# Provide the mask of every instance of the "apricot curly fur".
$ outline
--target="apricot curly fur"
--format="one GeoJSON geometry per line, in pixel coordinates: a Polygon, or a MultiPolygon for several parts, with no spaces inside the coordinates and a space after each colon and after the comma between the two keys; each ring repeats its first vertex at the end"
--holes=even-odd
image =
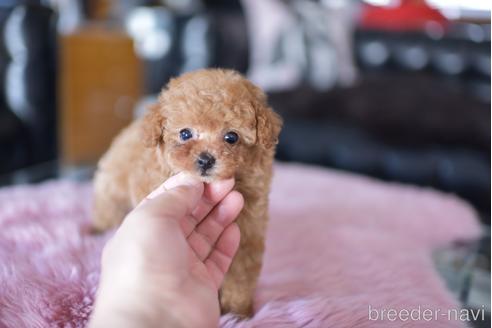
{"type": "Polygon", "coordinates": [[[221,308],[223,312],[232,312],[244,316],[250,316],[253,310],[252,302],[257,279],[261,268],[266,225],[268,220],[268,203],[275,147],[282,124],[281,118],[269,107],[265,93],[235,71],[218,69],[209,69],[187,73],[171,81],[161,93],[157,104],[151,107],[145,117],[134,122],[116,137],[107,153],[100,160],[94,183],[94,229],[103,230],[120,224],[127,213],[151,191],[172,175],[181,171],[188,171],[206,182],[234,177],[236,181],[235,189],[243,195],[246,204],[237,219],[241,232],[240,246],[220,291],[221,308]],[[216,163],[207,176],[197,169],[196,158],[205,151],[215,157],[216,163]],[[222,137],[231,130],[239,135],[239,141],[233,145],[226,143],[222,137]],[[180,140],[179,133],[185,127],[193,133],[193,138],[185,141],[180,140]]]}

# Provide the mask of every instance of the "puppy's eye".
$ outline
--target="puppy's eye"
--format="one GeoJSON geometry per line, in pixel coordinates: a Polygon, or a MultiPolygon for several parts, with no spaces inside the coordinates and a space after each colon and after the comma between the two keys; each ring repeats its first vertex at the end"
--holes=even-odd
{"type": "Polygon", "coordinates": [[[182,129],[179,133],[182,141],[185,141],[193,137],[193,136],[192,132],[188,129],[182,129]]]}
{"type": "Polygon", "coordinates": [[[239,137],[237,133],[233,132],[229,132],[224,135],[224,141],[230,144],[234,144],[238,141],[239,137]]]}

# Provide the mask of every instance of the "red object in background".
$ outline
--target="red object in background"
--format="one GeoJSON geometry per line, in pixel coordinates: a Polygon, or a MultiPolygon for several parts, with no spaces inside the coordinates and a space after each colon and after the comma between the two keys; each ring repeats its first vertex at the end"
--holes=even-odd
{"type": "Polygon", "coordinates": [[[433,22],[438,24],[446,30],[449,22],[438,10],[428,6],[424,0],[400,0],[400,4],[395,7],[381,7],[369,5],[365,5],[362,11],[360,26],[367,29],[374,29],[396,31],[420,31],[424,29],[428,23],[433,22]]]}

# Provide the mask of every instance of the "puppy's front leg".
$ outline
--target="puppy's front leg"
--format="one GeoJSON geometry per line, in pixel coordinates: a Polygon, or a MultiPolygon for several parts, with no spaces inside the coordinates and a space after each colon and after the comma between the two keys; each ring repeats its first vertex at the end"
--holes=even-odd
{"type": "Polygon", "coordinates": [[[126,189],[123,183],[111,174],[100,169],[96,174],[94,180],[94,196],[93,211],[92,232],[103,232],[120,224],[130,209],[130,206],[126,189]]]}
{"type": "Polygon", "coordinates": [[[241,316],[250,317],[253,313],[253,301],[257,280],[261,270],[264,247],[264,233],[266,220],[266,214],[261,222],[255,222],[258,218],[245,217],[245,215],[241,215],[237,221],[241,231],[241,240],[239,249],[235,256],[230,268],[226,276],[220,292],[220,301],[222,313],[232,312],[241,316]]]}

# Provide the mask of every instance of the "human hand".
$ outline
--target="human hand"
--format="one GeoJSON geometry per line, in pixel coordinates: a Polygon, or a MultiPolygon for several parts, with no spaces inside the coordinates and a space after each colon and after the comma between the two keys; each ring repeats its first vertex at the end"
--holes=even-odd
{"type": "Polygon", "coordinates": [[[171,178],[153,192],[127,216],[113,237],[103,249],[101,280],[90,327],[106,327],[110,326],[131,327],[173,326],[180,327],[217,327],[220,311],[218,300],[218,290],[231,263],[233,257],[239,245],[239,228],[233,221],[243,207],[243,197],[236,191],[231,191],[234,184],[233,180],[220,181],[206,185],[191,176],[181,173],[171,178]]]}

